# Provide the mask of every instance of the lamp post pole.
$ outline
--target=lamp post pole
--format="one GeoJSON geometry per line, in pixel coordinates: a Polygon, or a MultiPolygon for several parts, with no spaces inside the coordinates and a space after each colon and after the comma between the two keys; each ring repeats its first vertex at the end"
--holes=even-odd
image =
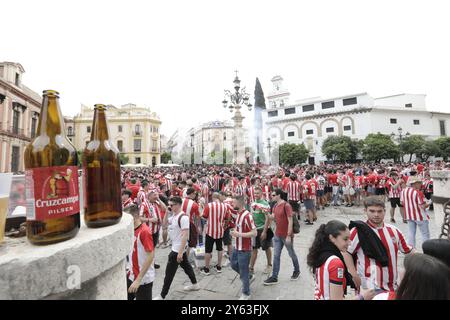
{"type": "Polygon", "coordinates": [[[271,147],[270,140],[271,142],[270,136],[268,139],[267,137],[268,145],[267,145],[269,156],[269,162],[270,166],[272,164],[271,157],[271,147]]]}
{"type": "Polygon", "coordinates": [[[242,105],[247,106],[249,111],[253,110],[252,109],[252,104],[248,102],[250,95],[245,91],[245,87],[240,88],[240,80],[237,75],[238,71],[235,71],[236,75],[233,82],[235,91],[233,92],[225,89],[225,96],[222,102],[224,108],[228,108],[231,112],[235,111],[232,119],[234,122],[234,131],[233,148],[234,162],[237,163],[238,151],[238,136],[242,136],[242,123],[244,118],[241,112],[242,105]]]}
{"type": "MultiPolygon", "coordinates": [[[[403,135],[403,130],[400,126],[397,130],[398,132],[398,139],[400,146],[402,142],[404,137],[406,136],[407,137],[411,134],[408,132],[407,131],[405,135],[403,135]]],[[[403,161],[403,155],[401,151],[400,152],[400,157],[402,163],[403,161]]],[[[391,134],[392,139],[393,138],[397,137],[396,136],[393,131],[391,134]]]]}

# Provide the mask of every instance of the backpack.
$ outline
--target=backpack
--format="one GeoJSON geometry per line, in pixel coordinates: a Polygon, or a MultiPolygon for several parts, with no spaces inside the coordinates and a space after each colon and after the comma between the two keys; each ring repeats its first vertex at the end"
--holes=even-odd
{"type": "Polygon", "coordinates": [[[178,224],[181,229],[181,217],[183,216],[187,216],[189,220],[189,231],[188,246],[192,248],[195,248],[197,245],[198,239],[198,235],[197,228],[194,223],[191,222],[188,215],[186,214],[181,214],[178,219],[178,224]]]}
{"type": "MultiPolygon", "coordinates": [[[[293,232],[294,234],[298,234],[300,231],[300,225],[296,214],[294,214],[292,215],[293,223],[293,232]]],[[[284,205],[284,212],[286,215],[287,217],[286,208],[286,202],[284,205]]]]}

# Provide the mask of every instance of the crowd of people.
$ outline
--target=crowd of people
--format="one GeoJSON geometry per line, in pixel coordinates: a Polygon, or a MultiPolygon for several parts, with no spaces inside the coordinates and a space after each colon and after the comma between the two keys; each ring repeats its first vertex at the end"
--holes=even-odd
{"type": "Polygon", "coordinates": [[[299,260],[294,249],[294,235],[299,232],[299,221],[303,217],[305,226],[315,225],[320,211],[330,206],[360,207],[367,217],[367,221],[352,221],[349,226],[338,220],[332,220],[319,226],[306,260],[315,278],[315,299],[344,299],[349,286],[357,292],[355,299],[448,299],[450,294],[449,241],[430,240],[429,222],[432,205],[433,182],[430,176],[430,170],[450,170],[450,164],[438,161],[434,163],[336,164],[284,166],[248,165],[236,166],[199,165],[186,167],[122,169],[122,201],[124,210],[133,216],[135,227],[134,247],[128,258],[127,277],[129,299],[165,299],[179,265],[190,279],[191,285],[184,287],[186,291],[200,290],[191,256],[198,245],[205,246],[205,265],[198,270],[207,277],[213,268],[216,273],[221,273],[227,259],[231,268],[239,274],[242,284],[241,301],[251,298],[250,284],[254,279],[255,266],[260,248],[264,251],[266,260],[264,285],[269,286],[278,284],[282,251],[285,246],[292,261],[292,282],[300,278],[299,260]],[[153,298],[152,289],[156,269],[161,267],[155,261],[155,250],[171,246],[171,250],[166,263],[162,291],[153,298]],[[398,251],[406,255],[404,277],[399,276],[398,251]],[[416,228],[421,232],[424,254],[416,252],[416,228]],[[407,237],[395,226],[398,215],[403,223],[409,224],[407,237]],[[217,252],[217,264],[210,266],[214,247],[217,252]],[[386,205],[389,204],[390,224],[385,223],[386,205]],[[439,279],[426,280],[436,272],[440,274],[439,279]],[[426,252],[427,246],[434,248],[426,252]]]}

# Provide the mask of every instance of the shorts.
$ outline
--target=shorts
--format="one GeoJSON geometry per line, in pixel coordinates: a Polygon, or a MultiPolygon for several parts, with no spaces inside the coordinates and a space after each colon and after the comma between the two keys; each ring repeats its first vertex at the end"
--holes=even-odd
{"type": "Polygon", "coordinates": [[[230,233],[230,228],[229,228],[224,231],[224,234],[222,239],[223,245],[227,246],[232,244],[232,241],[230,233]]]}
{"type": "Polygon", "coordinates": [[[324,195],[324,190],[317,190],[317,196],[319,197],[323,197],[324,195]]]}
{"type": "Polygon", "coordinates": [[[370,194],[374,194],[375,192],[375,188],[371,186],[367,186],[366,191],[370,194]]]}
{"type": "Polygon", "coordinates": [[[153,234],[152,233],[152,238],[154,246],[156,247],[157,244],[158,246],[159,240],[159,231],[157,232],[153,234]]]}
{"type": "Polygon", "coordinates": [[[376,193],[374,194],[379,195],[385,195],[386,191],[385,193],[385,188],[376,188],[376,193]]]}
{"type": "Polygon", "coordinates": [[[305,199],[304,204],[306,210],[310,210],[314,209],[315,205],[314,204],[314,200],[312,199],[305,199]]]}
{"type": "Polygon", "coordinates": [[[222,243],[222,238],[216,239],[214,239],[208,235],[206,235],[205,238],[205,253],[212,253],[213,249],[214,243],[216,244],[216,249],[217,251],[221,251],[223,250],[222,243]]]}
{"type": "Polygon", "coordinates": [[[325,193],[332,193],[333,189],[332,190],[332,186],[326,186],[324,190],[325,193]]]}
{"type": "Polygon", "coordinates": [[[299,212],[299,205],[298,201],[295,201],[289,200],[289,204],[291,205],[293,212],[299,212]]]}
{"type": "Polygon", "coordinates": [[[253,247],[253,249],[257,249],[262,248],[262,250],[266,251],[269,248],[273,246],[272,241],[274,235],[271,229],[270,228],[267,230],[267,234],[266,239],[262,240],[261,241],[260,237],[263,231],[263,229],[258,229],[257,231],[257,235],[256,237],[252,239],[253,247]]]}
{"type": "Polygon", "coordinates": [[[404,206],[401,205],[400,198],[390,198],[391,208],[396,208],[398,206],[400,208],[404,206]]]}

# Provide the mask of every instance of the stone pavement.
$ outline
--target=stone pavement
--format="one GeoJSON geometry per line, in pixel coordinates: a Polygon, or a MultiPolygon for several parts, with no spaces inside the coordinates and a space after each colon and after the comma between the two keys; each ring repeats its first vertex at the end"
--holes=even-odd
{"type": "MultiPolygon", "coordinates": [[[[292,262],[285,247],[281,255],[281,268],[277,285],[264,286],[263,282],[268,276],[263,273],[266,263],[265,253],[260,249],[255,267],[255,279],[251,285],[251,294],[253,300],[288,300],[292,299],[299,300],[312,300],[314,295],[314,282],[313,277],[306,264],[306,256],[313,239],[315,231],[321,224],[333,219],[339,220],[347,224],[352,220],[366,220],[362,207],[355,207],[348,208],[342,206],[338,207],[330,207],[318,211],[318,219],[313,226],[305,225],[301,220],[301,232],[295,236],[294,247],[300,262],[301,276],[296,282],[290,280],[293,270],[292,262]]],[[[241,293],[241,282],[237,273],[229,267],[222,268],[222,274],[217,274],[213,268],[210,275],[206,276],[196,270],[196,278],[202,290],[191,292],[184,292],[183,287],[190,284],[188,277],[180,267],[177,272],[166,300],[216,300],[220,299],[227,300],[237,300],[241,293]]],[[[162,287],[166,263],[170,248],[156,250],[156,262],[162,266],[157,272],[153,287],[153,296],[159,294],[162,287]]],[[[439,237],[440,231],[434,220],[434,213],[430,211],[431,220],[430,225],[431,238],[439,237]]],[[[407,225],[402,222],[398,209],[396,209],[396,225],[407,236],[407,225]]],[[[421,251],[421,236],[418,229],[416,239],[418,251],[421,251]]],[[[390,218],[389,211],[391,205],[387,202],[385,223],[389,223],[390,218]]],[[[213,251],[211,266],[215,265],[217,257],[216,251],[213,251]]],[[[403,254],[399,253],[399,268],[403,268],[403,254]]],[[[203,266],[203,260],[197,260],[199,267],[203,266]]],[[[304,220],[304,215],[302,211],[302,220],[304,220]]]]}

